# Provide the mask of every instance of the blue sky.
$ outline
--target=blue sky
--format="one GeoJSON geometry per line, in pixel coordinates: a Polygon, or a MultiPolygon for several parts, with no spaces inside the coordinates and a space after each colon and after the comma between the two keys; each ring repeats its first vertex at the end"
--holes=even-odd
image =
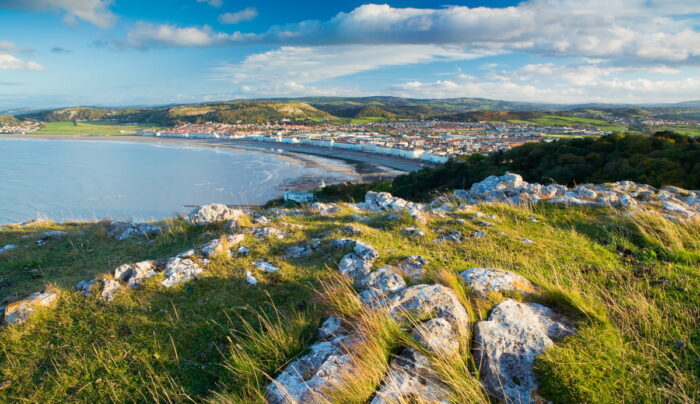
{"type": "Polygon", "coordinates": [[[431,1],[397,1],[374,3],[360,1],[122,0],[0,0],[0,109],[78,105],[143,105],[270,97],[391,95],[424,98],[476,97],[522,101],[565,103],[594,102],[672,102],[700,99],[700,0],[621,0],[431,1]]]}

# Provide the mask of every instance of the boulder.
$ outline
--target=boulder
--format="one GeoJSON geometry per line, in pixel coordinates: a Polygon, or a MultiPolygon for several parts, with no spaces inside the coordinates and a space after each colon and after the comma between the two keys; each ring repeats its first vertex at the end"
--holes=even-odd
{"type": "Polygon", "coordinates": [[[355,254],[363,260],[373,260],[379,257],[378,251],[373,247],[361,241],[356,241],[354,246],[354,250],[355,254]]]}
{"type": "Polygon", "coordinates": [[[329,316],[322,324],[318,331],[318,335],[320,339],[325,340],[337,337],[338,336],[347,333],[345,329],[345,325],[341,319],[337,317],[333,316],[329,316]]]}
{"type": "Polygon", "coordinates": [[[285,256],[289,258],[298,258],[307,257],[311,255],[320,247],[322,239],[312,239],[310,243],[306,245],[291,246],[285,250],[285,256]]]}
{"type": "Polygon", "coordinates": [[[369,273],[368,275],[357,282],[357,288],[362,291],[359,295],[363,302],[371,306],[378,304],[381,299],[406,287],[405,281],[397,272],[396,268],[387,265],[369,273]]]}
{"type": "Polygon", "coordinates": [[[372,266],[372,261],[364,260],[362,259],[354,253],[349,253],[342,258],[339,264],[339,269],[340,273],[354,281],[360,280],[370,273],[372,266]]]}
{"type": "Polygon", "coordinates": [[[81,281],[77,284],[76,285],[76,290],[83,294],[85,296],[89,296],[91,295],[94,288],[97,283],[98,282],[94,280],[90,280],[88,281],[81,281]]]}
{"type": "Polygon", "coordinates": [[[156,275],[156,262],[149,260],[148,261],[144,261],[133,264],[127,264],[121,265],[115,269],[114,274],[115,279],[127,283],[130,288],[139,288],[142,281],[156,275]]]}
{"type": "Polygon", "coordinates": [[[419,229],[415,227],[408,227],[401,230],[401,234],[405,235],[409,237],[419,238],[421,237],[425,237],[426,234],[425,231],[419,229]]]}
{"type": "Polygon", "coordinates": [[[487,321],[478,322],[475,327],[474,354],[480,370],[481,380],[487,392],[494,397],[506,403],[522,403],[547,402],[536,393],[538,387],[533,365],[536,357],[553,345],[553,339],[573,334],[574,330],[571,322],[547,307],[534,303],[522,303],[509,299],[497,304],[490,313],[487,321]]]}
{"type": "Polygon", "coordinates": [[[451,324],[443,318],[434,318],[417,325],[413,330],[411,335],[415,340],[429,350],[445,358],[449,358],[459,354],[460,344],[460,339],[458,335],[455,335],[455,331],[451,324]]]}
{"type": "Polygon", "coordinates": [[[460,242],[464,239],[464,235],[460,232],[456,231],[449,231],[443,235],[439,237],[435,240],[436,243],[449,242],[460,242]]]}
{"type": "Polygon", "coordinates": [[[432,285],[421,284],[408,287],[401,290],[382,301],[382,306],[387,308],[391,316],[399,321],[408,317],[416,319],[437,318],[443,318],[449,322],[458,336],[466,336],[469,323],[469,318],[465,309],[461,304],[453,291],[445,286],[436,284],[432,285]]]}
{"type": "Polygon", "coordinates": [[[532,284],[525,278],[512,272],[495,268],[486,268],[476,267],[463,271],[460,275],[474,293],[481,297],[487,297],[488,292],[500,292],[516,290],[522,293],[533,293],[535,290],[532,284]]]}
{"type": "Polygon", "coordinates": [[[11,303],[6,306],[4,312],[4,319],[7,324],[19,324],[23,322],[33,314],[34,314],[39,307],[48,307],[54,304],[58,299],[58,291],[53,289],[49,289],[41,292],[37,292],[22,300],[11,303]]]}
{"type": "Polygon", "coordinates": [[[108,236],[116,239],[122,241],[130,238],[144,236],[153,236],[162,233],[162,229],[158,226],[147,223],[131,222],[120,222],[116,221],[109,224],[107,232],[108,236]]]}
{"type": "Polygon", "coordinates": [[[406,211],[415,219],[420,222],[425,222],[424,205],[407,201],[401,198],[395,197],[386,192],[375,192],[371,191],[366,193],[365,197],[365,201],[361,206],[365,209],[378,212],[383,211],[406,211]]]}
{"type": "Polygon", "coordinates": [[[19,245],[14,244],[11,244],[7,245],[3,246],[5,247],[0,248],[0,255],[5,253],[16,249],[19,248],[19,245]]]}
{"type": "Polygon", "coordinates": [[[400,270],[404,277],[412,281],[417,281],[421,280],[424,276],[425,272],[425,266],[429,263],[424,257],[420,256],[411,256],[401,261],[397,266],[400,270]]]}
{"type": "Polygon", "coordinates": [[[431,369],[428,357],[410,348],[405,350],[391,362],[388,372],[381,386],[370,404],[417,403],[449,403],[446,391],[442,386],[436,373],[431,369]]]}
{"type": "Polygon", "coordinates": [[[261,259],[252,264],[257,268],[257,269],[268,273],[272,273],[276,272],[280,270],[280,268],[274,265],[273,264],[262,259],[261,259]]]}
{"type": "Polygon", "coordinates": [[[214,239],[207,243],[201,248],[201,252],[204,257],[208,258],[212,258],[225,253],[244,240],[245,236],[242,234],[238,234],[234,235],[228,235],[222,238],[214,239]]]}
{"type": "Polygon", "coordinates": [[[188,223],[195,225],[209,225],[231,220],[235,221],[245,214],[241,210],[230,208],[223,204],[208,204],[195,209],[188,215],[188,223]]]}
{"type": "Polygon", "coordinates": [[[253,286],[257,285],[259,281],[258,280],[253,274],[251,271],[247,270],[245,272],[245,280],[248,284],[253,286]]]}
{"type": "Polygon", "coordinates": [[[340,211],[340,207],[337,204],[331,203],[316,202],[311,205],[310,209],[315,212],[322,216],[327,216],[336,213],[340,211]]]}
{"type": "Polygon", "coordinates": [[[346,335],[339,335],[328,341],[321,341],[312,345],[307,354],[289,364],[266,388],[266,399],[269,404],[280,404],[323,403],[327,402],[327,393],[333,390],[343,382],[347,377],[351,377],[355,365],[351,357],[348,353],[352,348],[356,339],[346,335]]]}
{"type": "Polygon", "coordinates": [[[102,299],[108,302],[112,301],[114,298],[114,296],[122,287],[121,283],[115,280],[106,279],[101,281],[102,285],[102,291],[100,295],[102,299]]]}
{"type": "Polygon", "coordinates": [[[166,278],[160,283],[164,286],[169,288],[181,283],[190,281],[197,278],[205,270],[191,260],[174,257],[168,260],[165,270],[166,278]]]}

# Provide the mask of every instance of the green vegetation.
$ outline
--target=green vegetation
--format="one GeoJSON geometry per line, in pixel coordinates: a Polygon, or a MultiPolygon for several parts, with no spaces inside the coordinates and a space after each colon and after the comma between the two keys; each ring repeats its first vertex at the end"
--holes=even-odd
{"type": "Polygon", "coordinates": [[[76,121],[65,122],[64,120],[57,122],[46,122],[43,128],[33,133],[38,134],[65,135],[126,135],[135,133],[137,130],[148,129],[157,129],[157,125],[149,124],[120,125],[113,122],[103,121],[92,121],[88,122],[76,121]]]}
{"type": "Polygon", "coordinates": [[[328,186],[318,193],[324,198],[346,200],[362,198],[368,189],[387,191],[395,195],[414,200],[429,200],[435,193],[451,189],[466,188],[490,175],[501,175],[506,171],[518,172],[527,182],[554,183],[569,185],[630,180],[655,186],[674,185],[688,189],[700,189],[700,141],[670,132],[659,132],[652,136],[630,134],[624,135],[620,134],[591,138],[562,139],[552,143],[530,143],[505,151],[492,153],[487,156],[475,154],[454,159],[434,169],[425,169],[397,177],[390,183],[381,183],[374,185],[361,185],[345,184],[328,186]]]}
{"type": "Polygon", "coordinates": [[[19,122],[14,116],[5,114],[0,114],[0,125],[11,124],[15,124],[19,122]]]}
{"type": "MultiPolygon", "coordinates": [[[[268,375],[274,375],[314,341],[316,328],[328,313],[342,315],[368,338],[357,354],[362,370],[342,390],[342,402],[366,402],[381,378],[391,354],[414,342],[396,323],[371,310],[361,309],[352,288],[336,276],[335,265],[344,252],[326,246],[306,259],[282,259],[284,249],[314,237],[343,237],[342,227],[351,222],[363,230],[359,238],[380,250],[377,266],[396,263],[407,256],[422,255],[428,259],[428,282],[440,282],[455,289],[475,321],[485,318],[489,305],[469,295],[455,275],[473,266],[496,267],[517,272],[539,285],[544,293],[536,300],[561,310],[577,320],[578,334],[560,341],[536,362],[544,396],[556,403],[585,402],[692,403],[700,399],[699,327],[700,309],[700,222],[673,222],[657,214],[624,214],[602,208],[568,208],[543,204],[527,207],[484,203],[479,210],[499,216],[495,227],[486,229],[450,218],[433,217],[425,224],[416,224],[409,216],[389,221],[384,213],[371,214],[369,223],[355,223],[349,207],[330,217],[313,215],[289,216],[271,224],[290,233],[288,239],[260,241],[248,235],[244,243],[252,251],[247,257],[217,257],[200,279],[168,290],[160,286],[161,274],[147,281],[140,290],[122,290],[111,304],[79,294],[72,289],[77,281],[108,276],[119,263],[165,258],[208,241],[224,227],[194,228],[178,219],[170,221],[167,232],[153,239],[118,242],[106,237],[106,224],[38,224],[30,227],[10,226],[0,233],[0,245],[15,243],[25,246],[0,256],[0,296],[22,296],[53,284],[62,296],[56,308],[43,310],[23,324],[0,328],[0,402],[175,402],[260,403],[268,375]],[[456,243],[433,243],[437,228],[462,231],[485,230],[487,238],[456,243]],[[256,273],[262,282],[254,288],[244,283],[244,273],[260,257],[282,268],[275,274],[256,273]],[[67,230],[68,237],[38,246],[32,241],[37,233],[49,230],[67,230]],[[420,241],[401,235],[400,228],[410,224],[424,229],[428,236],[420,241]],[[535,241],[530,245],[520,242],[522,236],[535,241]]],[[[455,362],[433,357],[434,365],[456,402],[486,402],[485,394],[479,387],[469,345],[464,347],[463,356],[455,362]]],[[[455,218],[470,219],[470,213],[458,212],[455,218]]],[[[493,294],[490,303],[504,298],[493,294]]]]}

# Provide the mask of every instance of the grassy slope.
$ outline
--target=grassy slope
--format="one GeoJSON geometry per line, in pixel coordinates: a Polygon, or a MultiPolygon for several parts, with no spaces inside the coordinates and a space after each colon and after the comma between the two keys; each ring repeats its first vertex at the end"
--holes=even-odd
{"type": "Polygon", "coordinates": [[[45,127],[33,133],[38,134],[69,135],[121,135],[132,134],[141,129],[148,129],[157,127],[149,124],[127,125],[119,125],[104,121],[75,122],[69,121],[62,121],[58,122],[46,122],[45,127]]]}
{"type": "MultiPolygon", "coordinates": [[[[300,225],[287,240],[259,241],[248,237],[243,244],[252,248],[249,258],[216,259],[202,279],[170,290],[161,288],[156,277],[141,290],[122,293],[110,305],[72,292],[75,282],[111,272],[119,263],[170,256],[212,238],[176,219],[165,235],[151,241],[113,242],[106,237],[103,224],[50,225],[33,228],[11,227],[0,233],[0,245],[11,243],[32,244],[25,236],[44,230],[62,229],[70,232],[69,238],[17,250],[0,257],[0,296],[16,293],[23,296],[51,283],[63,290],[63,298],[55,310],[46,310],[20,326],[0,329],[0,382],[9,381],[12,385],[0,392],[0,401],[59,402],[181,402],[185,401],[254,402],[266,384],[265,373],[274,373],[313,341],[315,328],[330,309],[315,299],[320,284],[328,281],[342,252],[327,249],[301,260],[282,259],[284,248],[315,236],[341,237],[340,227],[352,221],[350,209],[331,217],[286,217],[286,222],[300,225]],[[255,274],[264,281],[258,288],[244,284],[243,273],[257,258],[266,258],[283,269],[275,274],[255,274]]],[[[542,286],[545,292],[539,299],[579,319],[579,334],[562,342],[537,362],[545,392],[554,402],[692,402],[699,398],[698,328],[700,285],[700,224],[675,224],[655,215],[627,217],[604,209],[568,208],[540,205],[528,209],[486,204],[480,210],[500,216],[496,226],[487,229],[436,217],[425,226],[429,238],[418,242],[400,235],[399,230],[411,222],[407,217],[390,222],[375,214],[359,238],[378,248],[381,256],[375,267],[417,254],[429,258],[430,278],[458,286],[453,274],[474,266],[493,266],[516,271],[542,286]],[[434,228],[485,231],[489,237],[456,244],[433,244],[434,228]],[[521,242],[520,236],[536,241],[532,246],[521,242]],[[541,219],[541,224],[528,221],[529,214],[541,219]]],[[[462,400],[483,401],[482,391],[465,398],[465,381],[473,381],[469,360],[464,368],[450,368],[459,375],[451,384],[462,400]]],[[[470,301],[474,320],[485,317],[488,305],[471,299],[458,287],[465,301],[470,301]]],[[[372,385],[352,390],[343,402],[361,402],[372,389],[372,385]]],[[[381,345],[379,350],[396,352],[396,335],[388,333],[393,342],[381,345]]],[[[380,373],[386,361],[377,360],[375,365],[380,373]]]]}

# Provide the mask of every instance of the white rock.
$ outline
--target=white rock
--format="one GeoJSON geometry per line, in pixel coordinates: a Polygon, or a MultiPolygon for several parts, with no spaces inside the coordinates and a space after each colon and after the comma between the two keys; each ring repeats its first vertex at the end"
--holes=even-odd
{"type": "Polygon", "coordinates": [[[241,210],[230,208],[228,206],[221,204],[208,204],[195,209],[189,214],[188,221],[190,224],[197,225],[207,225],[214,224],[230,220],[236,220],[245,214],[241,210]]]}
{"type": "Polygon", "coordinates": [[[252,264],[256,267],[256,268],[260,270],[268,273],[272,273],[276,272],[280,270],[280,268],[262,259],[261,259],[252,264]]]}
{"type": "Polygon", "coordinates": [[[486,321],[478,322],[475,327],[474,355],[478,363],[482,382],[488,393],[494,397],[507,403],[523,403],[546,402],[537,393],[538,386],[533,368],[534,359],[554,344],[552,339],[573,334],[573,326],[567,319],[544,306],[534,303],[521,303],[508,299],[495,306],[486,321]]]}
{"type": "Polygon", "coordinates": [[[412,349],[406,349],[396,358],[392,361],[387,376],[370,404],[417,403],[449,403],[447,393],[440,383],[438,375],[431,369],[428,357],[412,349]]]}
{"type": "Polygon", "coordinates": [[[20,247],[19,246],[15,244],[10,244],[8,245],[3,246],[5,247],[0,248],[0,254],[4,254],[5,253],[16,249],[20,247]]]}
{"type": "Polygon", "coordinates": [[[362,301],[371,306],[378,304],[381,299],[406,287],[406,284],[402,277],[396,272],[396,268],[387,265],[369,273],[368,275],[357,282],[358,289],[362,290],[360,297],[362,301]]]}
{"type": "Polygon", "coordinates": [[[85,296],[90,296],[92,293],[93,287],[98,283],[94,280],[90,280],[88,281],[80,281],[76,286],[76,290],[83,294],[85,296]]]}
{"type": "Polygon", "coordinates": [[[370,273],[372,266],[372,262],[367,260],[362,259],[354,253],[344,255],[339,264],[339,270],[341,274],[348,277],[354,281],[361,279],[370,273]]]}
{"type": "Polygon", "coordinates": [[[58,299],[58,291],[51,289],[44,291],[35,293],[22,300],[11,303],[5,307],[4,314],[4,319],[7,324],[20,324],[36,312],[39,307],[47,307],[53,305],[58,299]]]}
{"type": "Polygon", "coordinates": [[[438,354],[442,357],[449,358],[459,354],[460,342],[460,336],[455,334],[455,331],[450,323],[443,318],[434,318],[419,324],[414,329],[411,334],[413,338],[427,349],[438,354]]]}
{"type": "Polygon", "coordinates": [[[525,293],[531,293],[535,291],[533,285],[525,278],[512,272],[494,268],[486,268],[476,267],[463,271],[460,275],[465,282],[478,296],[485,297],[491,292],[501,292],[515,290],[525,293]]]}
{"type": "Polygon", "coordinates": [[[160,283],[164,286],[169,288],[181,283],[190,281],[197,278],[205,270],[191,260],[174,257],[168,260],[165,271],[166,278],[160,283]]]}
{"type": "Polygon", "coordinates": [[[102,290],[100,295],[102,299],[108,302],[112,301],[114,298],[114,296],[122,287],[121,283],[115,280],[106,279],[101,281],[102,285],[102,290]]]}
{"type": "Polygon", "coordinates": [[[311,206],[311,210],[317,213],[322,216],[327,216],[336,213],[340,211],[340,207],[333,203],[314,202],[311,206]]]}
{"type": "Polygon", "coordinates": [[[247,284],[254,286],[257,285],[259,281],[258,280],[253,274],[251,271],[247,270],[246,271],[245,273],[246,277],[245,279],[247,284]]]}
{"type": "Polygon", "coordinates": [[[109,224],[107,232],[108,236],[116,239],[122,241],[130,238],[144,236],[153,236],[162,233],[162,229],[158,226],[147,223],[133,222],[116,222],[116,221],[109,224]]]}
{"type": "Polygon", "coordinates": [[[425,266],[429,263],[424,257],[420,256],[412,256],[407,258],[402,261],[397,265],[398,267],[406,278],[412,281],[416,281],[420,280],[424,277],[425,271],[425,266]]]}

